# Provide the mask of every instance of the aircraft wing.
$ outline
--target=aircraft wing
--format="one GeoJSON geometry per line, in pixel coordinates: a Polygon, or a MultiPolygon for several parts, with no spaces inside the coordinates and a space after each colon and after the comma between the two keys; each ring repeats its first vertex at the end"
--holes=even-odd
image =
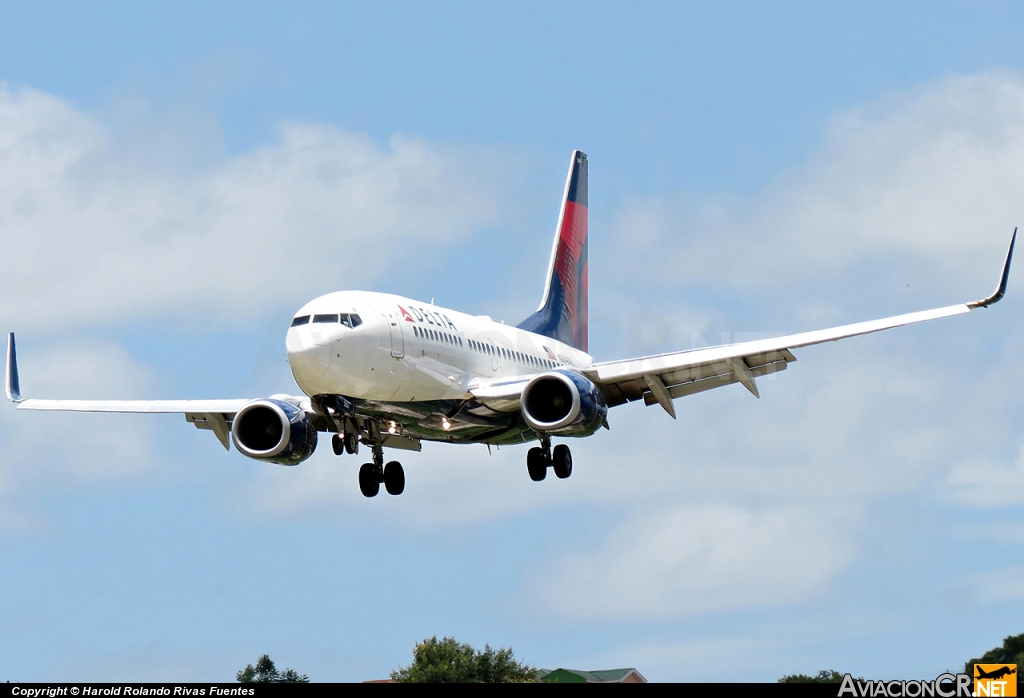
{"type": "Polygon", "coordinates": [[[757,397],[758,393],[755,378],[785,369],[795,359],[791,349],[847,338],[920,322],[967,313],[974,309],[991,305],[999,301],[1005,293],[1017,229],[1014,229],[996,292],[983,300],[781,337],[595,364],[582,372],[600,387],[610,407],[643,398],[647,405],[658,403],[675,419],[672,399],[739,382],[757,397]]]}
{"type": "MultiPolygon", "coordinates": [[[[253,399],[171,400],[74,400],[52,399],[22,399],[14,333],[10,333],[8,339],[6,383],[6,392],[8,399],[16,404],[17,409],[40,411],[158,414],[162,413],[183,414],[188,422],[194,424],[197,428],[211,430],[226,449],[230,447],[230,425],[236,413],[253,399]]],[[[305,409],[309,409],[309,399],[304,397],[273,396],[305,409]]]]}
{"type": "Polygon", "coordinates": [[[534,376],[529,375],[525,376],[517,376],[512,379],[500,379],[496,381],[481,378],[477,378],[468,385],[468,392],[481,403],[492,409],[501,412],[510,412],[518,410],[520,406],[520,397],[527,384],[534,376]]]}
{"type": "Polygon", "coordinates": [[[44,411],[92,412],[107,413],[218,413],[232,416],[251,400],[247,399],[195,400],[65,400],[25,399],[17,403],[17,409],[44,411]]]}

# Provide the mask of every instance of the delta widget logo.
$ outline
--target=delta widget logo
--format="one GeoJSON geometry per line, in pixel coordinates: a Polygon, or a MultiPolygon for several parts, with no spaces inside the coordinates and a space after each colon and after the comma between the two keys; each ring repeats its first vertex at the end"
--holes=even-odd
{"type": "Polygon", "coordinates": [[[978,697],[1017,697],[1018,676],[1017,678],[1017,664],[974,664],[974,689],[973,696],[978,697]]]}

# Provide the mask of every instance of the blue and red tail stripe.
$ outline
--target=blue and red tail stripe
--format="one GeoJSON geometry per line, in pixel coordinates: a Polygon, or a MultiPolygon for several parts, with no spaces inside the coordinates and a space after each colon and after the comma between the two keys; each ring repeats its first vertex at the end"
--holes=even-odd
{"type": "Polygon", "coordinates": [[[522,323],[519,328],[556,339],[584,352],[588,351],[588,169],[586,154],[574,150],[568,177],[544,296],[540,308],[522,323]]]}

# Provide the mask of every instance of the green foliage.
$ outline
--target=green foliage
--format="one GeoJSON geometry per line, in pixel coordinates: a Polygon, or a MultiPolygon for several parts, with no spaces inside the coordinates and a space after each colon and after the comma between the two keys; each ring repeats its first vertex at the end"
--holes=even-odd
{"type": "Polygon", "coordinates": [[[416,644],[413,651],[414,659],[412,664],[391,673],[391,678],[398,683],[519,683],[535,681],[536,668],[516,661],[511,648],[503,648],[495,651],[487,644],[482,652],[476,651],[468,644],[461,644],[449,636],[439,641],[435,636],[416,644]]]}
{"type": "MultiPolygon", "coordinates": [[[[838,684],[842,683],[844,675],[837,671],[833,670],[822,670],[813,676],[802,674],[797,674],[787,675],[779,679],[777,683],[817,683],[838,684]]],[[[858,680],[863,681],[860,677],[858,680]]]]}
{"type": "Polygon", "coordinates": [[[1004,639],[1002,646],[990,650],[978,658],[972,659],[965,664],[964,672],[973,679],[974,673],[974,667],[975,663],[988,664],[999,664],[1008,663],[1018,665],[1018,682],[1020,679],[1019,670],[1024,667],[1024,633],[1016,636],[1009,636],[1004,639]]]}
{"type": "Polygon", "coordinates": [[[236,674],[236,680],[241,683],[309,683],[308,675],[301,675],[292,669],[287,669],[282,672],[277,670],[274,663],[266,653],[258,659],[255,667],[250,664],[236,674]]]}

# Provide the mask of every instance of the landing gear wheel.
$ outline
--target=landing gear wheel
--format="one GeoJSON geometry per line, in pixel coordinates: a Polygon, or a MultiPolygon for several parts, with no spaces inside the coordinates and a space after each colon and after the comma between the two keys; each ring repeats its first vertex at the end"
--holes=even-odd
{"type": "Polygon", "coordinates": [[[332,448],[335,455],[338,456],[343,455],[345,446],[344,440],[344,436],[340,434],[335,434],[332,438],[332,448]]]}
{"type": "Polygon", "coordinates": [[[380,485],[382,479],[379,466],[372,463],[365,463],[360,467],[359,474],[359,484],[361,492],[365,497],[374,497],[379,493],[380,485]]]}
{"type": "Polygon", "coordinates": [[[358,453],[358,449],[359,443],[357,434],[353,432],[347,432],[344,437],[344,447],[348,454],[354,454],[358,453]]]}
{"type": "Polygon", "coordinates": [[[527,465],[530,477],[534,481],[540,481],[544,480],[546,476],[548,463],[543,448],[535,447],[528,450],[527,465]]]}
{"type": "Polygon", "coordinates": [[[384,468],[383,475],[384,484],[387,492],[392,495],[399,495],[403,493],[405,485],[405,478],[403,466],[398,461],[393,461],[386,464],[384,468]]]}
{"type": "Polygon", "coordinates": [[[561,479],[566,479],[572,474],[572,457],[569,447],[564,444],[559,444],[553,449],[552,460],[552,464],[555,475],[561,479]]]}

